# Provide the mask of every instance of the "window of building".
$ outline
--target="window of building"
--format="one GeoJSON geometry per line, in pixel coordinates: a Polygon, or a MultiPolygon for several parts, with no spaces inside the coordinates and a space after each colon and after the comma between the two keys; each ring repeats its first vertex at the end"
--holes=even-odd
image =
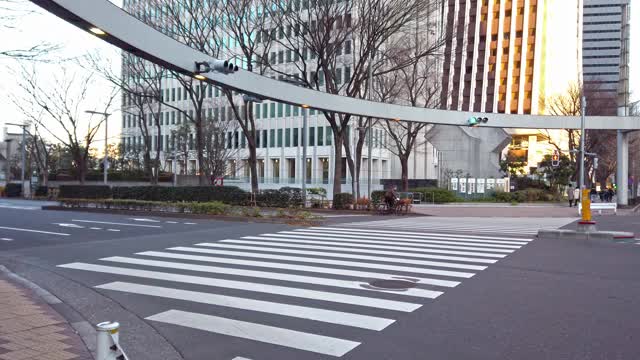
{"type": "Polygon", "coordinates": [[[300,108],[296,106],[293,106],[293,116],[298,116],[299,114],[300,108]]]}
{"type": "Polygon", "coordinates": [[[298,133],[299,135],[299,130],[298,128],[294,128],[293,131],[293,146],[295,147],[299,146],[299,138],[298,133]]]}
{"type": "Polygon", "coordinates": [[[315,146],[315,127],[309,127],[309,141],[308,146],[315,146]]]}
{"type": "Polygon", "coordinates": [[[269,104],[266,103],[262,104],[262,116],[263,118],[267,118],[268,116],[268,105],[269,104]]]}
{"type": "Polygon", "coordinates": [[[234,149],[237,149],[239,146],[239,134],[237,131],[233,133],[234,139],[234,149]]]}
{"type": "Polygon", "coordinates": [[[291,50],[287,50],[286,56],[286,60],[288,63],[292,62],[292,52],[291,50]]]}
{"type": "Polygon", "coordinates": [[[260,110],[260,106],[261,108],[260,104],[256,104],[255,107],[255,117],[256,119],[260,119],[261,117],[260,110]]]}
{"type": "Polygon", "coordinates": [[[261,132],[260,130],[256,130],[255,136],[256,136],[255,142],[256,144],[256,148],[260,148],[261,146],[261,132]]]}
{"type": "Polygon", "coordinates": [[[287,117],[291,116],[291,105],[287,104],[285,107],[285,116],[287,116],[287,117]]]}
{"type": "Polygon", "coordinates": [[[337,68],[336,71],[336,80],[337,84],[341,84],[342,82],[342,70],[341,68],[337,68]]]}
{"type": "Polygon", "coordinates": [[[352,41],[348,40],[345,42],[345,46],[344,50],[345,54],[351,54],[351,42],[352,41]]]}
{"type": "Polygon", "coordinates": [[[275,147],[276,143],[276,140],[275,135],[276,137],[275,129],[271,129],[270,131],[270,135],[269,146],[271,148],[275,147]]]}
{"type": "Polygon", "coordinates": [[[284,136],[285,138],[285,147],[290,147],[291,145],[290,135],[291,132],[289,128],[287,128],[286,127],[284,136]]]}
{"type": "Polygon", "coordinates": [[[345,83],[349,83],[351,79],[351,71],[350,67],[345,67],[344,70],[344,81],[345,83]]]}
{"type": "Polygon", "coordinates": [[[276,104],[272,102],[271,104],[270,102],[270,117],[273,118],[276,116],[276,104]]]}
{"type": "Polygon", "coordinates": [[[317,140],[318,138],[317,145],[319,146],[323,146],[324,144],[324,128],[322,127],[318,127],[317,130],[317,140]]]}
{"type": "Polygon", "coordinates": [[[326,134],[325,141],[325,145],[331,145],[332,143],[332,129],[330,126],[326,126],[325,129],[326,129],[325,134],[326,134]]]}
{"type": "Polygon", "coordinates": [[[241,148],[246,148],[246,138],[244,134],[244,132],[240,132],[240,133],[239,137],[240,135],[241,144],[241,148]]]}
{"type": "Polygon", "coordinates": [[[282,117],[283,115],[283,105],[282,103],[278,103],[277,110],[278,108],[277,115],[278,117],[282,117]]]}
{"type": "Polygon", "coordinates": [[[263,146],[261,147],[266,148],[268,144],[267,143],[267,130],[265,129],[266,130],[262,130],[263,146]]]}
{"type": "Polygon", "coordinates": [[[233,138],[232,137],[232,132],[227,132],[226,139],[226,147],[227,149],[231,149],[232,147],[232,142],[233,138]]]}
{"type": "Polygon", "coordinates": [[[282,147],[283,145],[283,128],[282,130],[281,128],[277,130],[277,147],[282,147]]]}
{"type": "Polygon", "coordinates": [[[279,51],[278,54],[278,63],[280,64],[284,63],[284,51],[279,51]]]}

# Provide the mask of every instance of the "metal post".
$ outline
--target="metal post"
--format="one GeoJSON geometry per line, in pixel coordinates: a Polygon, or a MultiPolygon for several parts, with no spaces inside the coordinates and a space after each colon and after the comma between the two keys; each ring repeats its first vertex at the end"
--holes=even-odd
{"type": "Polygon", "coordinates": [[[115,322],[103,322],[96,325],[97,334],[96,355],[96,359],[101,360],[115,360],[119,350],[116,343],[118,340],[119,323],[115,322]],[[114,345],[116,350],[113,350],[114,345]]]}
{"type": "Polygon", "coordinates": [[[22,125],[22,135],[21,156],[21,181],[22,191],[23,195],[26,194],[24,186],[25,182],[25,177],[26,155],[26,125],[22,125]]]}
{"type": "Polygon", "coordinates": [[[581,193],[584,186],[584,171],[585,143],[585,139],[586,135],[585,130],[585,125],[586,103],[586,97],[582,95],[581,102],[581,126],[580,147],[580,151],[579,162],[580,160],[579,169],[579,188],[581,189],[581,193]]]}
{"type": "Polygon", "coordinates": [[[628,205],[628,134],[618,129],[617,134],[617,170],[616,174],[617,192],[616,191],[618,205],[628,205]]]}
{"type": "Polygon", "coordinates": [[[306,207],[306,202],[307,196],[306,192],[307,170],[307,134],[308,130],[307,117],[307,108],[303,106],[302,108],[303,122],[302,147],[303,145],[302,162],[302,192],[303,208],[306,207]]]}
{"type": "MultiPolygon", "coordinates": [[[[372,120],[371,116],[368,120],[368,161],[367,188],[368,198],[371,199],[372,189],[372,120]]],[[[372,88],[373,84],[372,79],[372,70],[373,52],[371,56],[368,63],[368,79],[367,77],[368,89],[367,93],[368,97],[368,101],[372,99],[372,88]]],[[[357,192],[359,193],[360,188],[357,192]]],[[[358,181],[358,186],[360,184],[358,181]]]]}
{"type": "Polygon", "coordinates": [[[105,135],[104,139],[105,141],[103,166],[104,170],[103,179],[104,184],[107,185],[108,183],[108,119],[109,115],[105,113],[105,135]]]}
{"type": "Polygon", "coordinates": [[[173,186],[176,187],[177,185],[177,153],[174,145],[173,150],[173,159],[172,163],[173,171],[173,186]]]}

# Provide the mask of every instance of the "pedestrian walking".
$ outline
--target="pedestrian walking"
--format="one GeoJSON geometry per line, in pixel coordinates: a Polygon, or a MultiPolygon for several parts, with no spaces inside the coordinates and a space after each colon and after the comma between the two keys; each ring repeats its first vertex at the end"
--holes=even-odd
{"type": "Polygon", "coordinates": [[[580,189],[577,187],[573,189],[574,195],[574,203],[576,207],[578,206],[578,202],[579,202],[581,196],[580,193],[580,189]]]}
{"type": "Polygon", "coordinates": [[[575,198],[574,190],[571,184],[569,184],[567,192],[569,203],[569,207],[571,207],[573,206],[573,202],[575,198]]]}

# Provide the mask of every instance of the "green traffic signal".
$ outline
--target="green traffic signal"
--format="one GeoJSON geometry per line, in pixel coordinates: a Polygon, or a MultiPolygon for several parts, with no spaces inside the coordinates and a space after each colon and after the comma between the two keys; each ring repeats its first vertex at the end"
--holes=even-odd
{"type": "Polygon", "coordinates": [[[478,119],[475,117],[470,117],[468,120],[468,126],[477,126],[478,124],[478,119]]]}

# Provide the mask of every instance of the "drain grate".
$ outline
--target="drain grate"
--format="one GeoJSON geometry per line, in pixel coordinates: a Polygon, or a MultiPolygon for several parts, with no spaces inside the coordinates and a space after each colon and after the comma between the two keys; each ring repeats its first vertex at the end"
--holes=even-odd
{"type": "Polygon", "coordinates": [[[418,285],[414,282],[405,280],[385,279],[381,279],[379,280],[375,280],[368,283],[372,287],[381,289],[398,290],[402,290],[412,288],[418,285]]]}

